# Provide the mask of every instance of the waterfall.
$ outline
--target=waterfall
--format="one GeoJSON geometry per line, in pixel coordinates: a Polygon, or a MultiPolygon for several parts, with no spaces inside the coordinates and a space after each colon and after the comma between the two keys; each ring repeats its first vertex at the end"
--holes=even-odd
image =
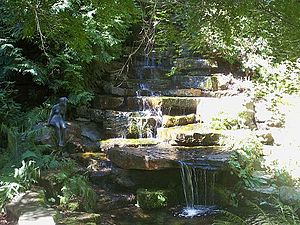
{"type": "Polygon", "coordinates": [[[215,208],[214,203],[215,205],[215,196],[214,192],[216,179],[216,168],[212,167],[208,165],[203,165],[203,162],[199,161],[197,162],[193,162],[179,161],[181,168],[181,176],[186,206],[180,215],[186,217],[191,217],[206,214],[210,211],[215,208]]]}

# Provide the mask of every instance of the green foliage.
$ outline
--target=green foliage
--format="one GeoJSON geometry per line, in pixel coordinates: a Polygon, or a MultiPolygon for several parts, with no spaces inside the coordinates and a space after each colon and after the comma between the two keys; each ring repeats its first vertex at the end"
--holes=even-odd
{"type": "Polygon", "coordinates": [[[219,113],[217,117],[213,117],[210,126],[211,124],[211,128],[217,130],[231,130],[238,129],[239,127],[238,121],[237,118],[234,118],[227,115],[226,113],[222,112],[223,113],[219,113]]]}
{"type": "Polygon", "coordinates": [[[54,153],[48,154],[42,154],[42,152],[37,150],[36,151],[32,151],[28,150],[22,154],[22,159],[25,160],[33,160],[36,162],[37,166],[43,170],[48,169],[55,169],[59,168],[60,164],[59,163],[58,158],[54,153]]]}
{"type": "Polygon", "coordinates": [[[6,82],[1,82],[1,78],[0,81],[0,124],[7,124],[5,125],[11,124],[15,124],[16,120],[16,118],[20,117],[21,112],[20,111],[20,105],[15,102],[12,98],[12,94],[15,92],[12,88],[12,83],[6,82]]]}
{"type": "Polygon", "coordinates": [[[137,192],[137,198],[138,204],[142,209],[146,209],[150,210],[154,209],[163,208],[172,203],[172,194],[174,194],[172,191],[168,190],[152,190],[142,189],[138,189],[137,192]]]}
{"type": "Polygon", "coordinates": [[[4,205],[6,203],[18,194],[27,190],[34,184],[38,182],[37,181],[40,175],[40,171],[38,167],[36,166],[35,162],[30,160],[26,162],[22,160],[22,166],[19,168],[15,168],[14,175],[9,174],[9,176],[5,177],[1,177],[0,186],[0,207],[1,209],[4,205]]]}
{"type": "Polygon", "coordinates": [[[256,136],[250,134],[240,137],[236,136],[232,138],[225,141],[227,147],[230,149],[234,150],[234,151],[230,158],[229,163],[232,172],[238,176],[241,180],[240,185],[247,187],[254,187],[258,185],[260,181],[252,175],[255,169],[259,168],[262,154],[262,145],[259,141],[256,136]]]}
{"type": "Polygon", "coordinates": [[[243,218],[238,215],[225,211],[222,212],[224,218],[214,221],[213,225],[283,225],[281,224],[290,225],[296,225],[300,223],[300,220],[294,208],[291,207],[282,203],[278,200],[274,200],[268,207],[272,210],[263,208],[263,206],[260,206],[251,202],[248,202],[248,207],[250,210],[247,217],[243,216],[243,218]]]}
{"type": "Polygon", "coordinates": [[[136,21],[138,13],[137,8],[132,0],[116,1],[79,1],[75,0],[65,1],[56,0],[46,1],[16,0],[5,0],[0,3],[0,28],[1,32],[0,37],[0,79],[6,79],[21,75],[29,75],[36,83],[47,86],[57,95],[70,95],[71,102],[75,104],[85,103],[91,99],[92,93],[89,84],[98,80],[99,76],[91,75],[87,69],[97,63],[108,63],[122,55],[122,44],[129,33],[129,26],[136,21]]]}
{"type": "Polygon", "coordinates": [[[96,201],[96,195],[87,180],[85,176],[78,174],[78,171],[76,169],[76,165],[74,161],[70,160],[63,162],[59,172],[53,175],[51,179],[52,183],[61,185],[61,194],[58,194],[61,206],[68,209],[78,210],[79,207],[84,209],[88,211],[92,210],[95,205],[96,201]]]}
{"type": "MultiPolygon", "coordinates": [[[[199,55],[210,58],[224,59],[230,63],[238,63],[247,75],[253,75],[257,83],[257,87],[258,95],[289,93],[297,92],[300,90],[299,75],[299,62],[300,48],[297,44],[300,36],[299,12],[300,2],[295,0],[251,1],[253,0],[235,1],[228,0],[222,1],[208,1],[210,0],[198,1],[191,0],[183,1],[179,0],[175,1],[158,1],[157,0],[148,1],[152,10],[147,11],[150,17],[148,25],[155,31],[155,44],[162,52],[166,51],[171,52],[176,56],[199,55]]],[[[169,73],[173,74],[173,70],[169,73]]]]}
{"type": "Polygon", "coordinates": [[[275,167],[274,170],[274,180],[275,178],[274,184],[278,186],[278,187],[283,186],[288,186],[292,187],[296,186],[296,180],[291,176],[289,172],[284,169],[279,169],[275,167]]]}

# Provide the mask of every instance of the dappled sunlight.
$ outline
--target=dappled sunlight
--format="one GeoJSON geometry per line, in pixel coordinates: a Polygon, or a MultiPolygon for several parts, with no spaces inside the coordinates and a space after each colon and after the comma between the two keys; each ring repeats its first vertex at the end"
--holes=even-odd
{"type": "Polygon", "coordinates": [[[284,128],[271,129],[273,135],[276,141],[275,143],[280,146],[273,148],[266,148],[264,160],[264,165],[271,170],[280,171],[284,171],[291,175],[293,179],[300,179],[300,140],[299,135],[300,121],[299,117],[300,113],[300,97],[296,95],[291,96],[286,96],[282,99],[283,103],[279,108],[280,112],[284,114],[285,122],[284,128]]]}

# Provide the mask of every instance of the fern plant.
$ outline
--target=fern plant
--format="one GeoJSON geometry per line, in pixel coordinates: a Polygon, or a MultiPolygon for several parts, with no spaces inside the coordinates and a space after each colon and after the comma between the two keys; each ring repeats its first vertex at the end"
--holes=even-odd
{"type": "Polygon", "coordinates": [[[75,161],[71,160],[62,162],[59,173],[54,174],[51,178],[52,184],[58,184],[61,188],[60,193],[56,193],[57,197],[58,195],[60,205],[64,208],[71,209],[75,210],[76,209],[82,208],[88,211],[92,210],[95,205],[96,201],[96,195],[94,191],[91,187],[86,177],[83,175],[77,173],[75,161]]]}
{"type": "Polygon", "coordinates": [[[15,168],[14,174],[12,177],[10,174],[6,177],[1,177],[0,188],[0,209],[10,200],[16,195],[29,189],[33,184],[37,183],[37,181],[40,176],[40,171],[38,167],[36,166],[35,162],[30,160],[26,162],[22,160],[22,166],[19,168],[15,168]]]}
{"type": "Polygon", "coordinates": [[[248,216],[242,217],[233,213],[225,211],[222,211],[222,218],[214,221],[213,225],[300,225],[300,220],[294,208],[290,206],[284,204],[277,199],[273,199],[273,200],[267,207],[263,207],[258,205],[251,202],[247,202],[250,211],[248,216]]]}

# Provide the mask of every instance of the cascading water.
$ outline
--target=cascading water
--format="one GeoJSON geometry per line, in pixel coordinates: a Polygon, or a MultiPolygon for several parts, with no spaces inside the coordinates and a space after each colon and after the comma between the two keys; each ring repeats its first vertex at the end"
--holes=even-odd
{"type": "Polygon", "coordinates": [[[179,215],[185,217],[192,217],[206,214],[210,212],[215,208],[214,203],[215,205],[215,196],[214,192],[216,179],[216,168],[212,167],[208,165],[203,165],[203,162],[200,161],[192,162],[179,161],[181,168],[181,175],[186,206],[179,215]]]}
{"type": "MultiPolygon", "coordinates": [[[[155,138],[156,134],[157,128],[161,126],[162,122],[162,114],[161,107],[158,106],[156,107],[151,106],[148,101],[147,97],[142,96],[143,93],[147,93],[151,97],[156,96],[154,90],[153,92],[149,86],[149,84],[143,83],[143,72],[139,72],[139,77],[141,81],[142,82],[138,84],[138,90],[136,91],[136,95],[138,99],[139,107],[140,117],[136,118],[135,122],[137,127],[138,133],[138,138],[155,138]]],[[[155,69],[156,67],[154,54],[151,54],[151,58],[150,59],[148,55],[146,56],[145,57],[144,66],[142,67],[142,71],[146,68],[155,69]]]]}

